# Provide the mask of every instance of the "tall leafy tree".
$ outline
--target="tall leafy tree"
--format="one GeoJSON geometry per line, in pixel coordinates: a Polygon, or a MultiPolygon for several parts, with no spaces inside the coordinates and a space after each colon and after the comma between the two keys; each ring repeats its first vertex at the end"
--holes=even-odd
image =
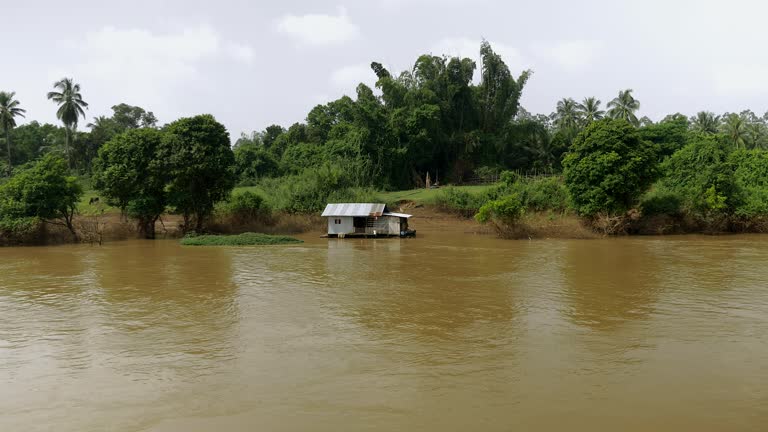
{"type": "Polygon", "coordinates": [[[640,125],[640,122],[636,114],[640,107],[640,102],[633,97],[632,93],[633,89],[627,89],[619,92],[619,95],[608,103],[608,116],[615,119],[622,119],[636,127],[640,125]]]}
{"type": "Polygon", "coordinates": [[[4,132],[6,144],[8,163],[8,176],[10,176],[12,171],[12,165],[10,132],[16,125],[15,117],[24,117],[25,110],[19,107],[19,101],[15,99],[15,92],[6,92],[2,91],[0,94],[0,127],[4,132]]]}
{"type": "Polygon", "coordinates": [[[230,138],[227,129],[210,114],[175,120],[165,128],[165,134],[159,153],[161,158],[167,161],[170,181],[167,186],[169,204],[184,216],[184,231],[191,229],[200,231],[204,228],[206,219],[212,212],[216,203],[227,198],[236,182],[234,155],[230,146],[230,138]]]}
{"type": "Polygon", "coordinates": [[[577,109],[581,118],[586,126],[594,121],[602,119],[605,115],[605,111],[600,109],[601,101],[594,97],[585,97],[582,102],[577,105],[577,109]]]}
{"type": "Polygon", "coordinates": [[[56,114],[58,119],[64,124],[66,131],[66,152],[69,169],[72,169],[71,149],[73,137],[80,117],[85,118],[84,108],[88,108],[88,104],[83,100],[80,87],[72,78],[64,78],[53,84],[56,91],[48,92],[47,98],[58,104],[59,108],[56,114]]]}
{"type": "Polygon", "coordinates": [[[716,134],[719,129],[721,121],[720,117],[711,112],[705,111],[701,111],[691,118],[691,130],[705,134],[716,134]]]}
{"type": "Polygon", "coordinates": [[[100,148],[95,164],[96,168],[94,178],[95,186],[109,203],[121,209],[124,214],[137,220],[139,232],[146,238],[155,238],[155,224],[167,205],[167,193],[165,189],[168,180],[167,159],[160,157],[159,152],[163,136],[162,132],[151,128],[143,128],[130,130],[113,138],[100,148]]]}

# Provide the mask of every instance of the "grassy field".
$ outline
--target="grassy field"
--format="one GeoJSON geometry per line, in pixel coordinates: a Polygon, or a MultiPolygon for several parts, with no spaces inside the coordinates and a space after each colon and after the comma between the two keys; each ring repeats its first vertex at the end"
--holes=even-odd
{"type": "MultiPolygon", "coordinates": [[[[436,198],[442,189],[415,189],[410,190],[387,192],[383,192],[379,195],[383,201],[387,203],[392,203],[404,200],[414,201],[419,204],[434,204],[436,198]]],[[[456,189],[465,191],[474,194],[481,194],[495,185],[479,185],[477,186],[455,186],[456,189]]]]}

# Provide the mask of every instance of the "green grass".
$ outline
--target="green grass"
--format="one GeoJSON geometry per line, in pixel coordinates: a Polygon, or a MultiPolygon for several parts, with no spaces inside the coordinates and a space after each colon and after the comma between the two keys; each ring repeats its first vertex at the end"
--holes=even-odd
{"type": "MultiPolygon", "coordinates": [[[[443,188],[431,189],[425,189],[417,189],[401,191],[385,192],[378,194],[385,203],[394,203],[403,200],[415,201],[418,204],[434,204],[438,195],[443,188]]],[[[481,194],[496,185],[477,185],[475,186],[455,186],[454,189],[467,192],[473,194],[481,194]]]]}
{"type": "Polygon", "coordinates": [[[303,243],[303,241],[289,236],[270,235],[255,233],[244,233],[237,235],[205,235],[186,237],[181,240],[181,244],[187,246],[240,246],[263,245],[271,245],[288,244],[303,243]]]}
{"type": "Polygon", "coordinates": [[[78,204],[78,212],[83,215],[97,215],[102,213],[116,213],[120,210],[106,204],[105,200],[100,199],[99,203],[89,204],[89,202],[92,198],[99,197],[98,191],[90,189],[86,189],[78,204]]]}

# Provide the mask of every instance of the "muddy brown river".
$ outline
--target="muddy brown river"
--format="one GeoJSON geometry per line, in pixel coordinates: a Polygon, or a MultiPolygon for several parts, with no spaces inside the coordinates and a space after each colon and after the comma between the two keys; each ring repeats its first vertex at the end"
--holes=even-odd
{"type": "Polygon", "coordinates": [[[101,247],[89,245],[0,249],[0,431],[155,431],[610,431],[759,431],[768,429],[768,236],[633,238],[629,239],[508,241],[422,224],[417,239],[329,240],[307,234],[304,245],[282,247],[204,248],[182,247],[173,241],[112,242],[101,247]]]}

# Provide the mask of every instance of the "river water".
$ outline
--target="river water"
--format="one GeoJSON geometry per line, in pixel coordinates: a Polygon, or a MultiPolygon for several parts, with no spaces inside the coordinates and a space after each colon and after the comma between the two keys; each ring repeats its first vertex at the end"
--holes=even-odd
{"type": "Polygon", "coordinates": [[[216,248],[181,247],[174,241],[132,241],[93,245],[0,249],[0,431],[406,431],[616,430],[627,431],[759,431],[768,425],[768,236],[630,238],[598,240],[505,241],[437,226],[425,226],[416,239],[340,240],[304,236],[306,244],[286,247],[216,248]]]}

